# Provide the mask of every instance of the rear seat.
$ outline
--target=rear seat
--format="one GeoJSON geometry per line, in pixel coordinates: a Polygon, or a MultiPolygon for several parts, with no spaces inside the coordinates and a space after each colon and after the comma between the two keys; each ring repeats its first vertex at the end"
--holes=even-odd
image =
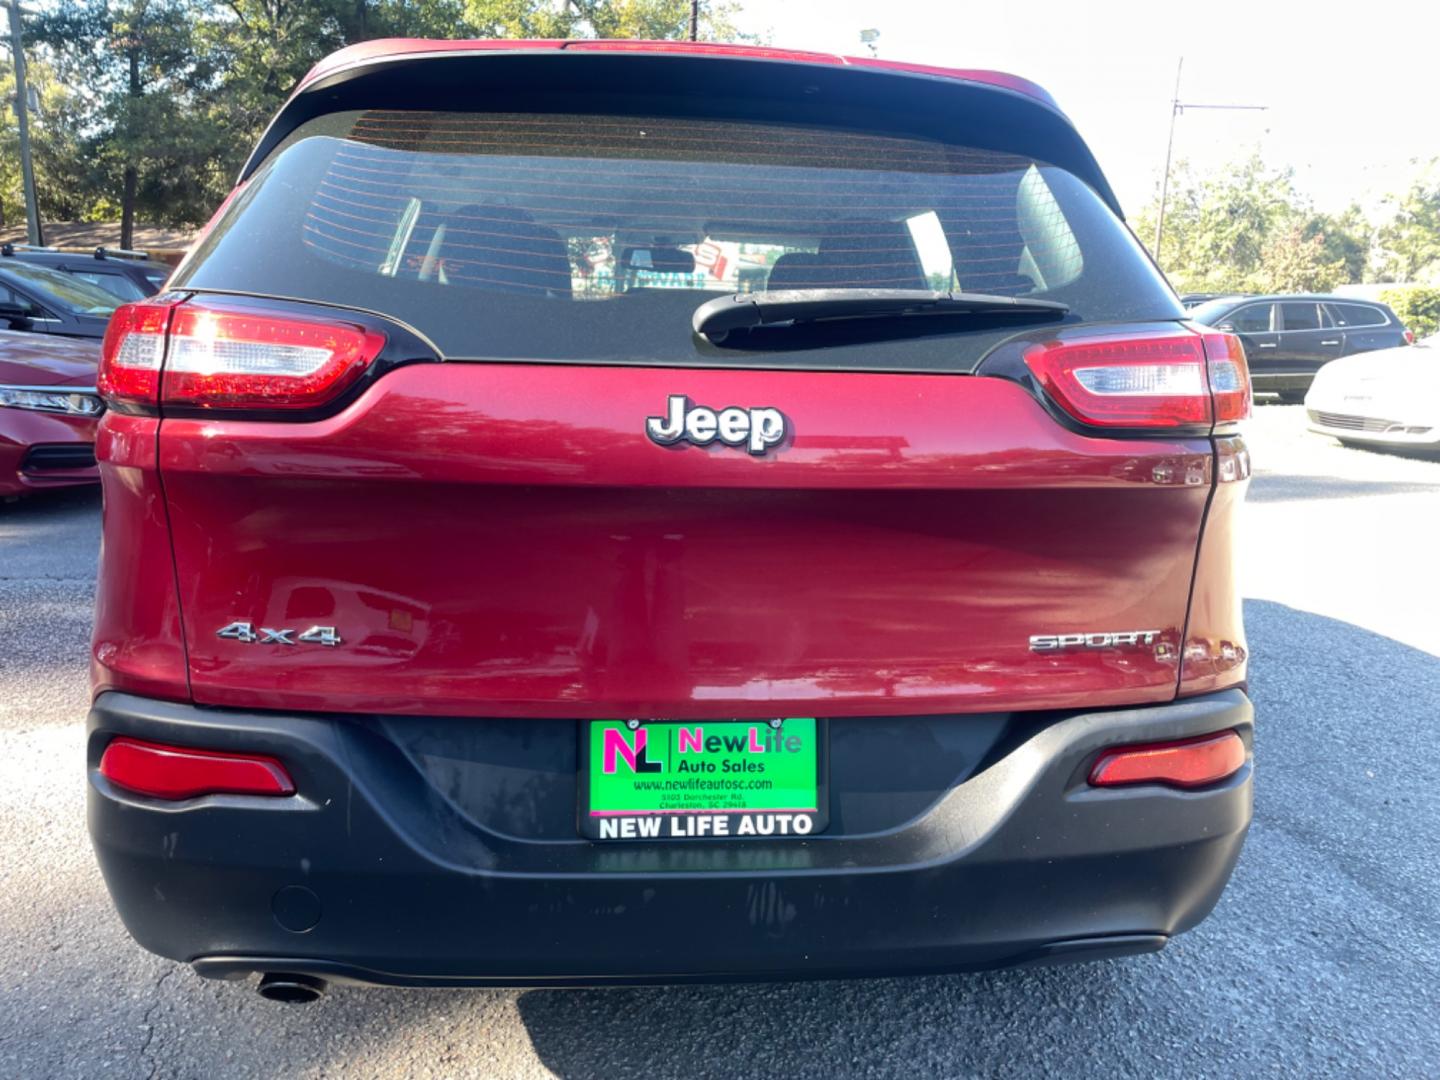
{"type": "Polygon", "coordinates": [[[767,290],[846,287],[924,289],[928,286],[909,230],[903,222],[858,220],[838,223],[829,230],[821,241],[817,254],[789,253],[777,259],[767,281],[767,290]]]}

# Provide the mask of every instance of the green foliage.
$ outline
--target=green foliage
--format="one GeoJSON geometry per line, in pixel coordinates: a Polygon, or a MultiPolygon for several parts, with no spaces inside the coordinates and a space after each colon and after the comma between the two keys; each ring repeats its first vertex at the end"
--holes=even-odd
{"type": "Polygon", "coordinates": [[[185,222],[204,218],[221,177],[215,165],[224,134],[203,122],[208,101],[219,91],[219,74],[212,55],[200,48],[197,33],[203,12],[194,0],[63,0],[30,23],[29,40],[41,45],[59,80],[73,89],[72,114],[64,124],[46,115],[34,127],[51,138],[69,136],[74,168],[60,172],[36,160],[44,215],[59,217],[95,217],[118,206],[127,221],[137,209],[159,222],[185,222]]]}
{"type": "Polygon", "coordinates": [[[1409,191],[1394,201],[1393,217],[1379,232],[1379,244],[1381,251],[1381,280],[1440,284],[1440,159],[1435,159],[1421,178],[1414,183],[1409,191]]]}
{"type": "Polygon", "coordinates": [[[1371,251],[1375,238],[1375,231],[1358,205],[1353,204],[1342,213],[1334,216],[1314,213],[1305,226],[1305,237],[1320,237],[1322,246],[1321,261],[1328,264],[1339,264],[1342,270],[1337,283],[1357,283],[1365,280],[1371,251]]]}
{"type": "MultiPolygon", "coordinates": [[[[688,38],[690,0],[564,0],[560,3],[538,0],[463,0],[464,18],[475,36],[502,38],[633,38],[663,40],[688,38]]],[[[734,23],[738,3],[701,0],[699,32],[700,40],[743,40],[734,23]]]]}
{"type": "MultiPolygon", "coordinates": [[[[38,198],[43,212],[52,220],[81,219],[93,205],[92,194],[76,183],[76,178],[86,175],[87,167],[83,148],[73,134],[90,115],[85,99],[62,79],[51,65],[31,59],[27,65],[28,87],[39,98],[40,110],[31,113],[30,136],[38,198]]],[[[8,228],[24,222],[24,208],[16,117],[8,104],[0,106],[0,223],[8,228]]],[[[15,90],[13,65],[0,61],[0,101],[12,102],[15,90]]],[[[0,55],[8,56],[8,50],[0,48],[0,55]]]]}
{"type": "MultiPolygon", "coordinates": [[[[1178,291],[1239,292],[1325,291],[1363,277],[1371,245],[1371,230],[1359,208],[1353,206],[1338,217],[1315,212],[1294,187],[1292,171],[1268,169],[1257,154],[1216,174],[1198,178],[1184,161],[1173,171],[1159,261],[1178,291]]],[[[1141,237],[1152,238],[1159,200],[1137,216],[1136,230],[1141,237]]]]}
{"type": "Polygon", "coordinates": [[[1253,291],[1269,293],[1310,292],[1328,292],[1345,281],[1346,273],[1343,259],[1328,257],[1324,234],[1314,233],[1307,237],[1305,224],[1295,221],[1279,226],[1267,236],[1260,250],[1259,267],[1252,275],[1253,291]]]}
{"type": "MultiPolygon", "coordinates": [[[[136,218],[159,224],[183,225],[203,223],[225,194],[258,135],[295,83],[321,58],[344,45],[381,37],[631,37],[669,39],[688,37],[690,0],[57,0],[27,22],[31,82],[41,90],[44,107],[32,129],[42,217],[48,220],[136,218]]],[[[0,225],[24,219],[13,115],[0,109],[0,225]]],[[[703,40],[743,40],[733,21],[739,6],[731,0],[701,0],[699,30],[703,40]]],[[[8,65],[0,64],[0,93],[10,80],[8,65]]]]}
{"type": "Polygon", "coordinates": [[[1440,332],[1440,287],[1418,286],[1403,286],[1382,290],[1377,298],[1389,306],[1409,329],[1413,331],[1418,339],[1440,332]]]}

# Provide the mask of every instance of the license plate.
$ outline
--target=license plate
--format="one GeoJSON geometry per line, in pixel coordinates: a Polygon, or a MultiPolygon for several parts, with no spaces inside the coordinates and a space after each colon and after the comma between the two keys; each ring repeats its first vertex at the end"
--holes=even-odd
{"type": "Polygon", "coordinates": [[[637,723],[620,720],[590,721],[581,724],[579,828],[582,835],[594,840],[635,841],[701,839],[756,840],[803,837],[817,833],[828,824],[822,723],[814,718],[789,718],[778,721],[660,721],[637,723]]]}

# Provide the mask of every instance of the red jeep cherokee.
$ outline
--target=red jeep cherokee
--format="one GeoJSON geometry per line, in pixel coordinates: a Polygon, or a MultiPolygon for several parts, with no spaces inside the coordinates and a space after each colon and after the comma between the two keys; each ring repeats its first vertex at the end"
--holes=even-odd
{"type": "Polygon", "coordinates": [[[1235,338],[1193,325],[1133,236],[1088,148],[1045,92],[1015,77],[756,48],[624,42],[388,42],[338,52],[309,75],[266,131],[226,204],[162,296],[117,312],[104,345],[99,451],[106,501],[88,748],[90,828],[109,889],[137,941],[210,977],[262,973],[270,997],[306,999],[331,979],[391,984],[573,984],[935,971],[1156,950],[1208,914],[1235,864],[1251,814],[1251,717],[1231,533],[1250,467],[1234,425],[1250,411],[1246,364],[1235,338]]]}

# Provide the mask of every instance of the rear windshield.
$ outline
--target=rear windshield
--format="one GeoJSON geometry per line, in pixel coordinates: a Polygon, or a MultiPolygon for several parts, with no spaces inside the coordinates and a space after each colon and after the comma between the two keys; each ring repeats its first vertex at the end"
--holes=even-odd
{"type": "MultiPolygon", "coordinates": [[[[303,124],[262,166],[172,285],[339,303],[396,317],[426,334],[449,358],[693,362],[716,352],[691,332],[692,311],[715,296],[775,289],[892,288],[951,290],[1060,300],[1083,320],[1172,319],[1182,310],[1127,230],[1086,184],[1060,168],[982,148],[825,128],[702,119],[369,110],[329,115],[303,124]]],[[[977,350],[955,347],[960,332],[862,346],[827,340],[824,363],[886,368],[952,367],[977,350]]]]}

